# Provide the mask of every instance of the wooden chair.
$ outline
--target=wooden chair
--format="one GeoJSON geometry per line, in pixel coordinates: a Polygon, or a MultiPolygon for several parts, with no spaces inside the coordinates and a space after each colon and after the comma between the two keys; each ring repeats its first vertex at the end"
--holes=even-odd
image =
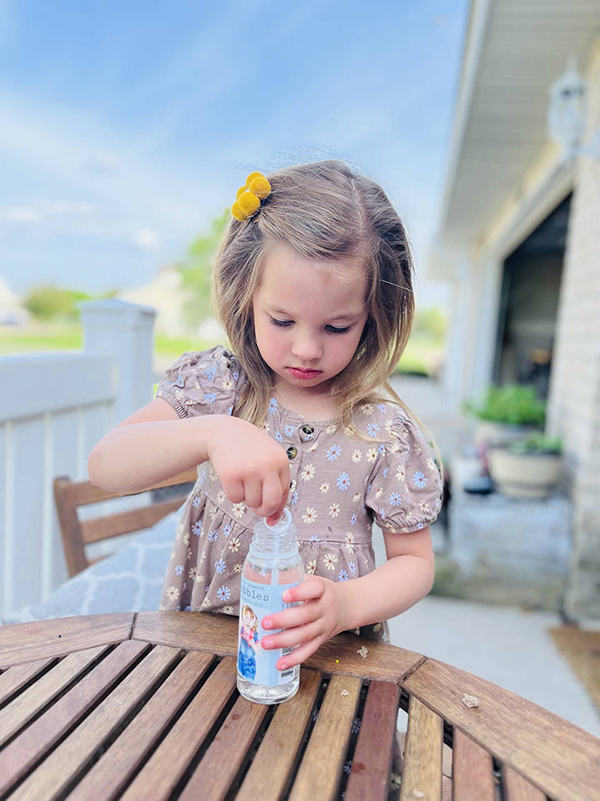
{"type": "MultiPolygon", "coordinates": [[[[79,520],[78,507],[125,496],[129,494],[109,492],[95,486],[88,481],[72,482],[67,475],[54,479],[54,494],[68,569],[71,577],[104,558],[104,556],[89,560],[85,552],[85,545],[151,527],[167,515],[180,507],[186,495],[185,491],[176,497],[171,499],[152,503],[148,506],[82,521],[79,520]]],[[[171,478],[142,492],[196,481],[198,471],[194,468],[171,478]]],[[[142,493],[129,493],[133,495],[142,493]]]]}

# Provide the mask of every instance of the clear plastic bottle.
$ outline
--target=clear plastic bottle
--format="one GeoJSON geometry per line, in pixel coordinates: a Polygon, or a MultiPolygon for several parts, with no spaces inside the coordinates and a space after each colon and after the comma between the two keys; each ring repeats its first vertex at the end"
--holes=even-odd
{"type": "Polygon", "coordinates": [[[265,630],[262,626],[262,619],[266,616],[297,604],[285,603],[282,599],[283,591],[304,581],[304,565],[299,552],[295,526],[290,511],[286,508],[283,516],[274,527],[268,525],[264,517],[254,526],[254,534],[243,566],[241,582],[238,649],[238,669],[237,684],[240,694],[251,701],[264,704],[273,704],[288,700],[294,696],[299,687],[300,665],[279,672],[275,663],[284,655],[291,652],[293,648],[263,650],[260,645],[263,636],[275,634],[282,630],[265,630]]]}

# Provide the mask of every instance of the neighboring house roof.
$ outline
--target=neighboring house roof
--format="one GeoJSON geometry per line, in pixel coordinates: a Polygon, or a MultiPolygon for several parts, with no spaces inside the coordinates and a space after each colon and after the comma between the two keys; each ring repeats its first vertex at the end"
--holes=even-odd
{"type": "Polygon", "coordinates": [[[14,308],[20,306],[20,299],[18,295],[11,290],[6,280],[0,277],[0,306],[14,308]]]}
{"type": "Polygon", "coordinates": [[[438,247],[459,249],[475,239],[488,227],[511,191],[517,189],[525,171],[547,140],[547,118],[550,86],[566,69],[568,56],[577,58],[579,71],[584,72],[586,55],[600,31],[600,3],[594,0],[472,0],[464,46],[461,74],[457,94],[453,132],[437,237],[438,247]]]}
{"type": "Polygon", "coordinates": [[[21,304],[19,296],[11,290],[6,280],[0,277],[0,325],[24,325],[30,320],[30,313],[21,304]]]}

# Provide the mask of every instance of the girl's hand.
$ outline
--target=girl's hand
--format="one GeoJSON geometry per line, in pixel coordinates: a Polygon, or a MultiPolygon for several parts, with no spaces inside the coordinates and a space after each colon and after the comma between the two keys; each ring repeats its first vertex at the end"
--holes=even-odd
{"type": "Polygon", "coordinates": [[[324,642],[343,630],[341,607],[338,586],[335,582],[321,577],[311,576],[296,587],[286,590],[282,596],[285,603],[304,601],[301,605],[262,618],[262,628],[287,629],[279,633],[262,638],[261,645],[264,651],[292,646],[300,646],[291,653],[279,659],[276,666],[279,671],[304,662],[324,642]]]}
{"type": "Polygon", "coordinates": [[[244,420],[226,415],[215,415],[206,450],[213,467],[221,482],[226,496],[233,504],[243,502],[258,515],[267,518],[270,525],[275,524],[281,516],[287,501],[290,484],[290,473],[289,462],[285,450],[262,430],[244,420]]]}

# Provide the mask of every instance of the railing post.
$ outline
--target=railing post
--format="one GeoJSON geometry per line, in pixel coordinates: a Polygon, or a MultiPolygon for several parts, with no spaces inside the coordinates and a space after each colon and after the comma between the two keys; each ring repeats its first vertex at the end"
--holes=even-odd
{"type": "Polygon", "coordinates": [[[116,399],[111,415],[109,427],[116,425],[135,411],[152,400],[153,374],[153,328],[157,311],[153,307],[130,303],[116,299],[108,299],[82,304],[82,322],[84,330],[84,351],[91,354],[111,355],[116,363],[113,377],[116,399]]]}

